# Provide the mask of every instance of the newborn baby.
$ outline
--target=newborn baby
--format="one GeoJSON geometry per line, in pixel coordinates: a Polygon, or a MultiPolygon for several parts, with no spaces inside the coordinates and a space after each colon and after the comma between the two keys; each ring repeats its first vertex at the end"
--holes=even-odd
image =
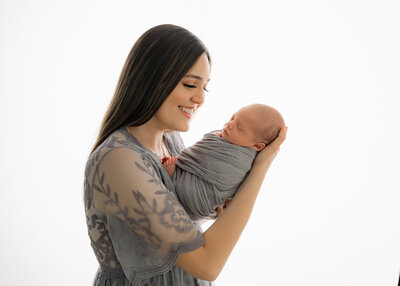
{"type": "Polygon", "coordinates": [[[182,205],[193,220],[199,220],[205,218],[215,218],[217,207],[224,205],[226,200],[232,198],[251,167],[256,154],[277,137],[281,128],[285,126],[283,118],[277,110],[269,106],[261,104],[253,104],[239,109],[224,126],[222,130],[210,132],[204,135],[203,139],[192,146],[184,149],[178,157],[167,158],[163,164],[175,185],[175,193],[182,205]]]}

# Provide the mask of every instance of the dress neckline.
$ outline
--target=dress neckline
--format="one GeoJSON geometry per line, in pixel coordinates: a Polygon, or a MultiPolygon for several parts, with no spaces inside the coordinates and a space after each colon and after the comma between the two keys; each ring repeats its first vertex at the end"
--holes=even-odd
{"type": "MultiPolygon", "coordinates": [[[[132,139],[134,140],[137,145],[144,149],[149,153],[156,158],[161,161],[161,160],[157,155],[157,154],[140,142],[140,140],[136,138],[133,134],[131,134],[126,126],[124,126],[123,129],[128,135],[132,139]]],[[[163,138],[166,144],[164,144],[168,152],[172,157],[173,155],[169,147],[170,143],[169,141],[169,137],[164,131],[163,138]]]]}

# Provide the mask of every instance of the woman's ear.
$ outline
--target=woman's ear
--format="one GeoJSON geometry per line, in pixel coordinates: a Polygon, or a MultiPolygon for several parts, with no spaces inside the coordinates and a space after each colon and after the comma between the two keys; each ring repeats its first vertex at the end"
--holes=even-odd
{"type": "Polygon", "coordinates": [[[258,151],[262,150],[265,146],[265,143],[259,142],[260,143],[255,143],[255,144],[251,146],[253,150],[258,151]]]}

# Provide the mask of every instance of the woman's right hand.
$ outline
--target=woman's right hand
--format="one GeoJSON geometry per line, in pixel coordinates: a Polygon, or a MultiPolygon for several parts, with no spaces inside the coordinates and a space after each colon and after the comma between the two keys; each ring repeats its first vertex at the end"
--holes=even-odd
{"type": "Polygon", "coordinates": [[[288,127],[284,126],[280,131],[277,138],[263,149],[263,150],[258,153],[254,162],[254,164],[267,164],[267,167],[269,167],[273,161],[280,149],[280,145],[285,141],[288,128],[288,127]]]}

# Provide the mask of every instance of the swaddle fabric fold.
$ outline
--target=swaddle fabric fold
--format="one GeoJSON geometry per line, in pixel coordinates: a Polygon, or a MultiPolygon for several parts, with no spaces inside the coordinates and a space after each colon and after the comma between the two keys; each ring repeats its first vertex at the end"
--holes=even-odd
{"type": "Polygon", "coordinates": [[[205,134],[203,138],[192,146],[184,149],[178,157],[177,166],[172,178],[175,186],[175,191],[176,195],[188,214],[193,220],[197,220],[209,217],[215,217],[215,211],[216,207],[223,205],[227,199],[232,198],[238,188],[250,169],[257,152],[249,147],[244,147],[232,144],[217,135],[213,132],[205,134]]]}

